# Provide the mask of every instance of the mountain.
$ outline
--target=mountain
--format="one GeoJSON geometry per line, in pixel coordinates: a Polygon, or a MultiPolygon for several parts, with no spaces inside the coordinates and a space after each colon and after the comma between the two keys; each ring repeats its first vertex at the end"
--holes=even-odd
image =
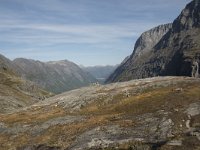
{"type": "Polygon", "coordinates": [[[77,65],[67,60],[57,61],[46,62],[46,63],[38,61],[27,59],[22,58],[18,58],[13,61],[13,63],[19,68],[17,71],[22,77],[26,79],[34,82],[48,91],[55,93],[59,93],[77,88],[89,85],[90,84],[97,81],[93,76],[79,68],[77,65]]]}
{"type": "MultiPolygon", "coordinates": [[[[127,62],[121,66],[119,66],[113,74],[108,78],[107,82],[126,81],[126,80],[157,76],[173,75],[176,76],[193,76],[198,77],[200,71],[199,69],[200,55],[200,1],[199,0],[194,0],[188,4],[178,17],[173,23],[171,29],[169,25],[168,26],[167,32],[162,32],[164,33],[160,40],[156,41],[154,46],[150,46],[144,47],[140,39],[136,43],[133,53],[127,62]]],[[[150,36],[149,39],[154,39],[153,36],[150,36]]]]}
{"type": "Polygon", "coordinates": [[[84,67],[85,66],[81,67],[84,71],[88,72],[96,78],[99,82],[104,83],[104,82],[115,69],[116,69],[118,65],[113,66],[109,65],[105,66],[98,66],[84,67]]]}
{"type": "MultiPolygon", "coordinates": [[[[121,76],[119,81],[127,79],[126,75],[131,78],[130,73],[137,77],[156,76],[151,78],[140,79],[123,82],[119,82],[103,85],[96,84],[62,93],[37,102],[22,109],[4,114],[0,112],[0,149],[5,150],[103,150],[196,150],[200,150],[200,86],[199,69],[199,17],[199,1],[195,0],[189,3],[172,25],[164,25],[156,28],[163,29],[162,36],[157,32],[160,38],[151,36],[154,42],[148,38],[140,42],[147,46],[136,46],[135,50],[131,56],[126,58],[120,65],[126,69],[131,69],[131,64],[134,70],[129,70],[121,76]],[[189,74],[194,77],[174,76],[158,76],[159,75],[174,74],[175,71],[179,75],[189,74]],[[132,64],[131,60],[136,62],[132,64]]],[[[56,81],[63,74],[70,74],[75,67],[71,67],[71,62],[65,61],[60,61],[43,63],[38,61],[22,59],[14,60],[20,62],[20,65],[14,63],[0,55],[0,98],[7,102],[13,97],[20,102],[30,101],[36,94],[29,95],[29,90],[34,90],[20,83],[25,81],[17,75],[26,77],[31,70],[32,79],[38,76],[47,83],[45,78],[52,80],[54,76],[56,81]]],[[[80,75],[72,73],[75,79],[81,79],[80,75]]],[[[0,104],[3,110],[5,105],[0,104]]],[[[35,92],[31,91],[30,94],[35,92]]]]}
{"type": "Polygon", "coordinates": [[[139,72],[136,76],[135,72],[133,72],[133,69],[140,68],[140,67],[145,59],[149,56],[148,53],[150,53],[151,50],[158,42],[169,30],[171,28],[172,24],[164,24],[166,25],[161,25],[143,33],[138,39],[135,44],[135,46],[132,54],[126,58],[125,59],[121,64],[109,77],[106,82],[109,83],[107,82],[121,81],[128,80],[136,78],[141,78],[139,72]]]}
{"type": "Polygon", "coordinates": [[[166,150],[196,150],[200,149],[200,131],[199,127],[200,123],[200,104],[199,100],[200,86],[200,79],[196,78],[182,77],[156,77],[145,79],[128,81],[105,85],[95,85],[66,92],[37,103],[25,109],[18,112],[5,115],[0,115],[0,141],[1,149],[34,150],[80,150],[85,149],[98,150],[102,149],[111,150],[128,150],[132,149],[143,150],[153,150],[157,149],[166,150]]]}
{"type": "Polygon", "coordinates": [[[35,84],[29,81],[27,81],[19,77],[17,73],[15,72],[16,66],[8,59],[2,55],[0,55],[0,113],[8,113],[23,107],[28,106],[41,100],[43,100],[48,97],[52,96],[52,94],[43,90],[35,85],[35,84]]]}

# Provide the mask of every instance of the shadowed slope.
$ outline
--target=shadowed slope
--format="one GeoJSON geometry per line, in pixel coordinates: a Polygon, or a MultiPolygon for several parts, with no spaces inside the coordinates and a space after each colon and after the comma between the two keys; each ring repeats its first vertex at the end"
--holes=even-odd
{"type": "MultiPolygon", "coordinates": [[[[169,29],[167,33],[162,35],[164,36],[152,47],[150,46],[147,47],[148,51],[144,50],[147,48],[140,43],[139,45],[141,48],[138,53],[135,49],[131,57],[130,57],[128,61],[118,68],[116,69],[115,73],[108,78],[107,82],[126,81],[132,79],[151,77],[162,75],[163,76],[169,75],[176,76],[192,76],[199,77],[200,69],[199,70],[200,56],[200,12],[200,0],[194,0],[188,4],[178,17],[173,23],[171,28],[167,28],[169,29]],[[145,51],[145,53],[142,52],[145,51]]],[[[149,40],[154,39],[150,35],[149,40]]],[[[138,42],[136,42],[136,47],[138,46],[138,42]]]]}

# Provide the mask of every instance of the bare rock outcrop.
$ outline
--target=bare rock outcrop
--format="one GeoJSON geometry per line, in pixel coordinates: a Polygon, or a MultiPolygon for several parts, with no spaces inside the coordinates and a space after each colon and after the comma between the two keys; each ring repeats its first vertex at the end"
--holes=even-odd
{"type": "Polygon", "coordinates": [[[199,149],[200,145],[199,141],[200,137],[199,123],[200,110],[199,95],[200,83],[200,79],[196,78],[182,77],[157,77],[110,84],[106,85],[93,85],[60,94],[20,110],[14,113],[0,115],[0,145],[2,149],[36,150],[45,149],[79,150],[86,149],[143,149],[147,150],[158,149],[173,149],[177,148],[194,149],[199,149]]]}

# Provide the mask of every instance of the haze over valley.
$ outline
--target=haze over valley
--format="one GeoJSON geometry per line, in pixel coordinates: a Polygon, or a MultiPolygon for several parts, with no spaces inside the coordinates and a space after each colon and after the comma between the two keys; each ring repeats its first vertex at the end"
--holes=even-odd
{"type": "Polygon", "coordinates": [[[139,1],[131,0],[104,0],[100,1],[94,0],[76,0],[72,1],[54,0],[33,1],[27,0],[1,0],[0,5],[1,18],[0,29],[1,36],[0,41],[0,150],[137,150],[200,150],[200,23],[200,0],[176,0],[172,2],[155,0],[150,1],[144,0],[139,1]]]}

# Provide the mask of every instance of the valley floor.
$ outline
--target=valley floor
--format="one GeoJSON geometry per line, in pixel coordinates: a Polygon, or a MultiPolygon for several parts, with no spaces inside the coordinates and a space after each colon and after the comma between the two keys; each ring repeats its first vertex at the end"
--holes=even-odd
{"type": "Polygon", "coordinates": [[[14,149],[21,150],[55,150],[59,149],[63,150],[101,149],[137,149],[153,150],[158,149],[164,150],[179,149],[200,149],[200,79],[184,77],[157,77],[145,79],[134,80],[127,82],[115,83],[107,85],[95,85],[67,92],[47,99],[14,113],[6,114],[0,114],[0,150],[14,149]]]}

